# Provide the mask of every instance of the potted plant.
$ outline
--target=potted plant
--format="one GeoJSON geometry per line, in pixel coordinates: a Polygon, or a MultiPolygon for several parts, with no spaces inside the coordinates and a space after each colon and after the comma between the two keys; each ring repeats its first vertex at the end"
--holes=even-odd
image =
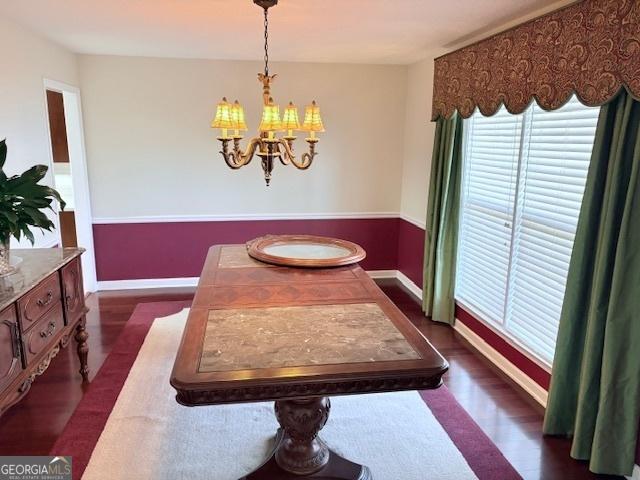
{"type": "Polygon", "coordinates": [[[49,231],[54,228],[54,224],[45,214],[43,210],[48,209],[54,211],[52,205],[54,199],[60,203],[60,208],[64,209],[65,203],[58,192],[49,186],[37,184],[46,174],[48,167],[44,165],[35,165],[21,174],[8,177],[3,170],[7,154],[6,140],[1,140],[0,145],[0,276],[12,273],[15,269],[10,262],[10,239],[13,235],[18,241],[24,235],[33,245],[34,236],[29,227],[34,227],[49,231]]]}

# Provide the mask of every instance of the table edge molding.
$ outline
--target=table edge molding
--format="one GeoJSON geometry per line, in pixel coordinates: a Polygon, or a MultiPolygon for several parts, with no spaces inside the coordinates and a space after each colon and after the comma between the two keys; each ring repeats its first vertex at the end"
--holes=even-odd
{"type": "Polygon", "coordinates": [[[178,388],[174,385],[177,391],[176,399],[181,405],[190,406],[265,401],[272,401],[284,399],[369,393],[378,393],[398,391],[432,389],[437,388],[442,385],[442,376],[448,368],[446,366],[440,373],[427,376],[419,376],[372,379],[310,383],[297,383],[238,387],[230,389],[215,389],[211,388],[187,390],[178,388]]]}

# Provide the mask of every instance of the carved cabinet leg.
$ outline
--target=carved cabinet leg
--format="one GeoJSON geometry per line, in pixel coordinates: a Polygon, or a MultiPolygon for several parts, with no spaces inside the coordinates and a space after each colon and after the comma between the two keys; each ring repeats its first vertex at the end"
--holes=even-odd
{"type": "Polygon", "coordinates": [[[89,370],[87,361],[89,348],[87,342],[89,336],[86,330],[86,319],[84,316],[76,328],[75,339],[77,343],[77,351],[80,362],[80,368],[79,372],[82,376],[84,382],[88,382],[88,378],[89,370]]]}

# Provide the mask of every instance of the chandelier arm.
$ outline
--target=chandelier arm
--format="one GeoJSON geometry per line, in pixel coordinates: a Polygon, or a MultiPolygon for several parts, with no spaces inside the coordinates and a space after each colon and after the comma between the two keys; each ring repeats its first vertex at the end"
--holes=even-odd
{"type": "Polygon", "coordinates": [[[311,165],[315,156],[318,154],[315,150],[315,145],[318,141],[311,141],[307,140],[309,147],[309,151],[303,153],[301,157],[303,163],[299,164],[293,161],[294,166],[299,169],[304,170],[308,169],[311,165]]]}
{"type": "Polygon", "coordinates": [[[302,154],[300,160],[297,159],[293,151],[292,139],[279,139],[279,143],[284,146],[286,162],[281,158],[281,162],[286,165],[290,163],[296,167],[297,169],[304,170],[308,169],[311,165],[316,154],[315,147],[316,141],[310,142],[308,140],[309,146],[309,151],[302,154]]]}
{"type": "Polygon", "coordinates": [[[232,169],[236,170],[240,168],[246,164],[239,162],[238,162],[236,157],[233,152],[225,152],[221,151],[220,153],[222,154],[225,161],[228,166],[232,169]]]}
{"type": "Polygon", "coordinates": [[[256,150],[261,144],[261,138],[255,137],[250,140],[244,153],[240,150],[239,143],[239,139],[235,139],[234,144],[234,148],[236,152],[236,156],[240,157],[242,161],[242,165],[246,165],[250,163],[254,155],[256,150]]]}
{"type": "Polygon", "coordinates": [[[283,165],[288,165],[295,161],[295,155],[293,151],[293,146],[292,139],[281,138],[277,141],[283,146],[284,150],[284,155],[281,156],[280,160],[283,165]]]}
{"type": "Polygon", "coordinates": [[[294,156],[288,158],[291,160],[291,164],[299,170],[305,170],[310,167],[313,162],[314,157],[319,153],[316,150],[316,145],[317,141],[310,141],[307,138],[307,142],[309,145],[309,151],[302,154],[299,162],[294,156]]]}
{"type": "Polygon", "coordinates": [[[222,145],[222,150],[220,151],[227,165],[234,170],[250,163],[254,155],[256,148],[260,145],[261,141],[259,138],[252,138],[244,153],[242,152],[239,146],[240,138],[234,138],[234,151],[230,153],[228,147],[229,139],[221,139],[222,145]]]}
{"type": "Polygon", "coordinates": [[[306,152],[304,152],[301,157],[303,163],[299,164],[297,162],[293,162],[293,165],[297,168],[301,170],[305,170],[308,169],[311,165],[313,160],[313,156],[306,152]]]}
{"type": "Polygon", "coordinates": [[[239,164],[235,155],[234,152],[229,152],[228,143],[229,145],[229,139],[218,138],[222,143],[222,150],[219,152],[223,157],[227,165],[231,168],[235,170],[240,168],[244,164],[239,164]]]}

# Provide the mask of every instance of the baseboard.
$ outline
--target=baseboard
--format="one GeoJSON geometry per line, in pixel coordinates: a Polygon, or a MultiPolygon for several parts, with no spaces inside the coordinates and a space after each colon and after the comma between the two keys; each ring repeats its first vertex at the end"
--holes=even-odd
{"type": "MultiPolygon", "coordinates": [[[[119,290],[140,289],[167,288],[176,287],[196,287],[199,277],[183,277],[181,278],[136,279],[124,280],[98,281],[98,291],[108,291],[119,290]]],[[[373,279],[392,278],[397,278],[397,270],[373,270],[367,272],[373,279]]]]}
{"type": "Polygon", "coordinates": [[[634,464],[634,468],[631,476],[626,477],[627,479],[632,480],[640,480],[640,466],[636,464],[635,466],[634,464]]]}
{"type": "Polygon", "coordinates": [[[147,279],[114,280],[110,281],[97,281],[98,286],[97,287],[98,291],[118,290],[141,289],[160,288],[183,287],[194,287],[198,284],[199,277],[184,277],[182,278],[169,278],[147,279]]]}
{"type": "Polygon", "coordinates": [[[548,392],[519,369],[512,363],[459,320],[455,320],[454,329],[478,351],[516,383],[538,403],[543,407],[546,408],[548,392]]]}
{"type": "Polygon", "coordinates": [[[393,279],[397,278],[397,270],[369,270],[371,271],[367,271],[367,273],[371,278],[376,279],[393,279]]]}
{"type": "Polygon", "coordinates": [[[396,271],[396,277],[399,282],[420,302],[422,302],[422,289],[416,285],[413,281],[400,271],[396,271]]]}

